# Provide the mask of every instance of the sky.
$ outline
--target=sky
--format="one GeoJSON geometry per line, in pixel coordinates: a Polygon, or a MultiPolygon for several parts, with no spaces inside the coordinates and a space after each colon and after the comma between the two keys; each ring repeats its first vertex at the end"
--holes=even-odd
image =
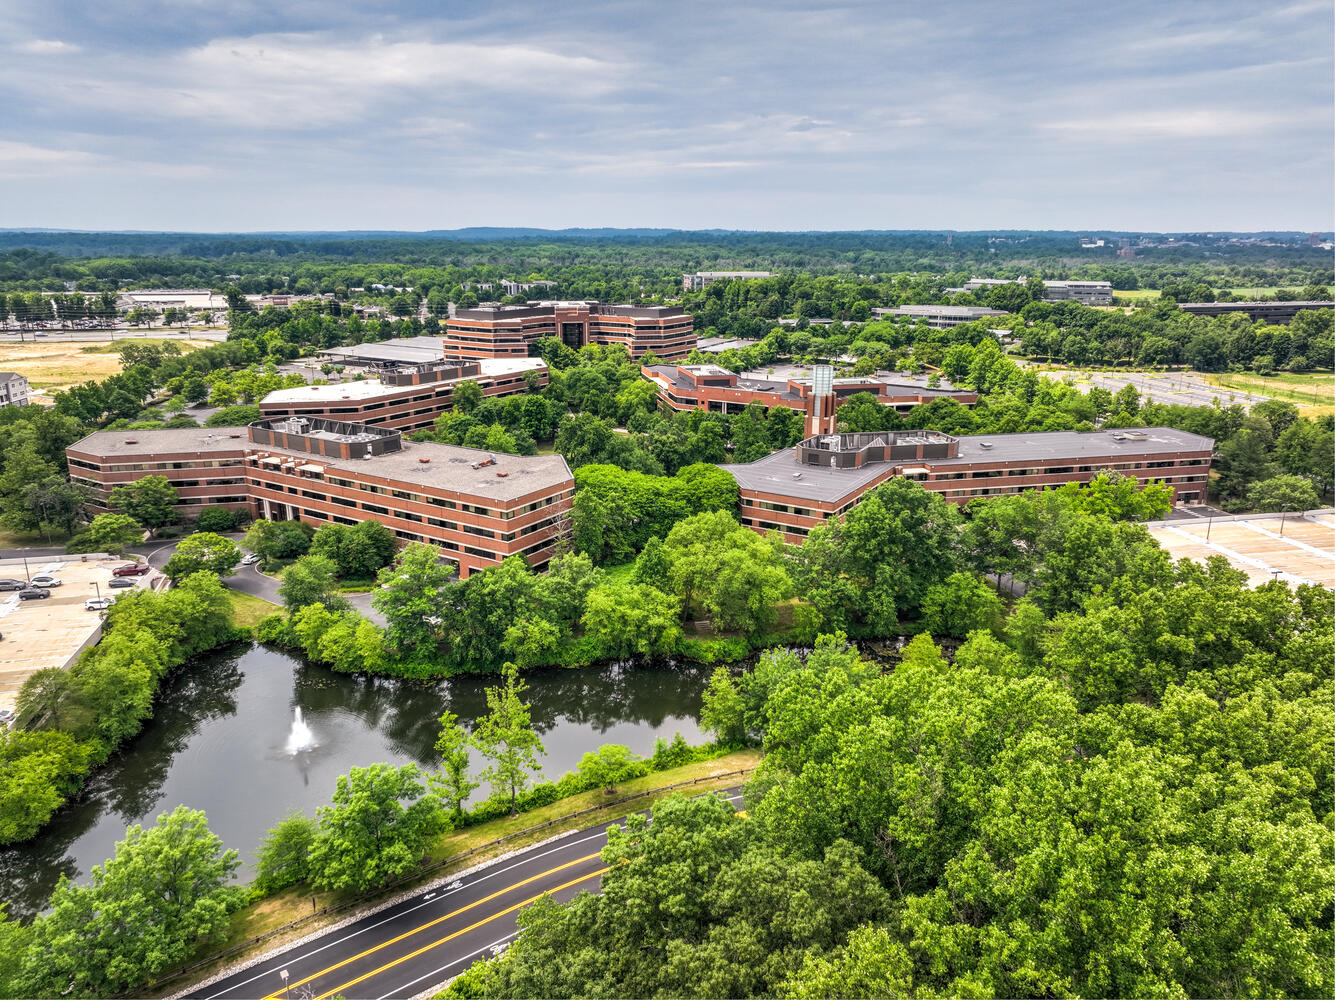
{"type": "Polygon", "coordinates": [[[795,2],[434,2],[286,0],[0,0],[0,227],[213,231],[450,229],[471,226],[730,228],[760,230],[926,229],[1329,230],[1335,213],[1332,140],[1334,11],[1329,0],[1106,0],[795,2]]]}

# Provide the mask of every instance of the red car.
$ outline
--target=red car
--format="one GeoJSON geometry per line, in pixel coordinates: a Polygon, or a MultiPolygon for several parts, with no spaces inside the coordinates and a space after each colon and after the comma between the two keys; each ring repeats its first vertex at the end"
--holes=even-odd
{"type": "Polygon", "coordinates": [[[112,571],[115,577],[137,576],[145,574],[150,571],[150,567],[146,564],[128,564],[118,567],[112,571]]]}

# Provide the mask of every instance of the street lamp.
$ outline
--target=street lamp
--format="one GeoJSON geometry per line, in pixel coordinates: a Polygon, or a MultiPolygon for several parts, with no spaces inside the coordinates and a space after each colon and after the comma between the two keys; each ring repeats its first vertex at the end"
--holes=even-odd
{"type": "Polygon", "coordinates": [[[282,969],[279,973],[284,985],[284,996],[286,1000],[288,993],[288,989],[289,971],[286,969],[282,969]]]}

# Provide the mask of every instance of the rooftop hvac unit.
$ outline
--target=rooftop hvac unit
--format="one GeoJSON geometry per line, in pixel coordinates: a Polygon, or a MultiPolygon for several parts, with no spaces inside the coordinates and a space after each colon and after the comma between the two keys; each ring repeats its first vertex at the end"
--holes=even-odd
{"type": "Polygon", "coordinates": [[[991,442],[980,442],[980,447],[984,449],[992,449],[995,445],[991,442]]]}

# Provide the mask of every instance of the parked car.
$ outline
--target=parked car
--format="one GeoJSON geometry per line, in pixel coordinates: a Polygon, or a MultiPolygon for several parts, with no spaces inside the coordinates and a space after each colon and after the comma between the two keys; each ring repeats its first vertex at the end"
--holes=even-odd
{"type": "Polygon", "coordinates": [[[19,599],[24,601],[28,600],[48,598],[51,596],[49,590],[36,587],[21,589],[18,593],[19,599]]]}
{"type": "Polygon", "coordinates": [[[96,597],[85,600],[84,606],[86,610],[100,611],[108,609],[113,603],[113,599],[108,597],[96,597]]]}
{"type": "Polygon", "coordinates": [[[13,579],[0,579],[0,591],[16,591],[24,589],[27,585],[24,581],[13,579]]]}
{"type": "Polygon", "coordinates": [[[109,588],[128,588],[136,586],[135,580],[124,577],[113,578],[108,584],[109,588]]]}
{"type": "Polygon", "coordinates": [[[49,574],[40,574],[31,578],[29,582],[32,587],[35,587],[47,589],[62,586],[62,581],[58,578],[49,574]]]}
{"type": "Polygon", "coordinates": [[[0,725],[9,725],[13,720],[15,716],[14,710],[6,708],[0,710],[0,725]]]}
{"type": "Polygon", "coordinates": [[[118,577],[127,576],[136,576],[146,574],[150,571],[150,567],[146,564],[133,563],[120,566],[113,570],[113,575],[118,577]]]}
{"type": "Polygon", "coordinates": [[[249,553],[242,558],[241,563],[243,565],[251,565],[258,562],[260,558],[256,553],[249,553]]]}

